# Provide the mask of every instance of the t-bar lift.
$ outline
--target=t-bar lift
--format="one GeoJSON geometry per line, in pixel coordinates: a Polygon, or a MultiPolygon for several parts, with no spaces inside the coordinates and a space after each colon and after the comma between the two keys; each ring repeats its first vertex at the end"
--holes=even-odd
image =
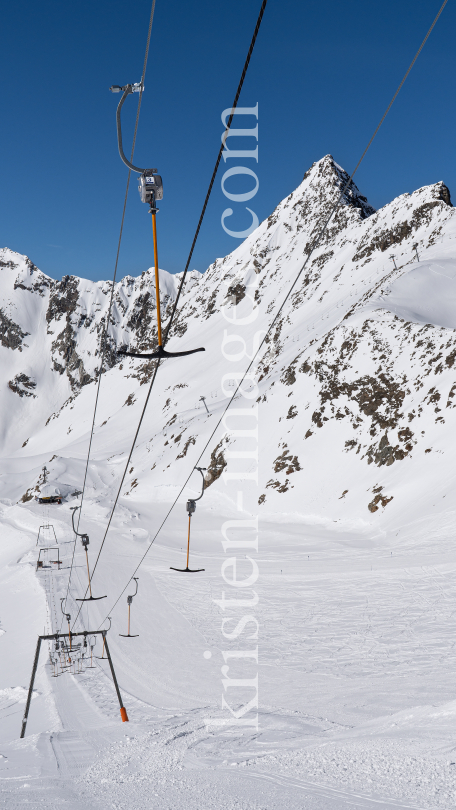
{"type": "Polygon", "coordinates": [[[130,634],[130,620],[131,606],[134,596],[136,596],[138,591],[138,578],[136,577],[131,578],[135,581],[136,587],[135,593],[132,595],[127,595],[128,615],[128,630],[127,634],[119,634],[120,636],[129,638],[138,637],[138,634],[134,635],[130,634]]]}
{"type": "Polygon", "coordinates": [[[76,507],[72,507],[72,524],[74,533],[76,536],[81,538],[81,541],[85,551],[88,577],[88,584],[90,596],[86,598],[78,598],[74,601],[79,601],[83,602],[88,601],[97,601],[107,597],[106,595],[99,597],[93,597],[92,592],[90,571],[88,557],[88,552],[89,538],[86,533],[79,533],[76,529],[74,523],[74,516],[77,509],[81,509],[81,505],[76,507]]]}
{"type": "Polygon", "coordinates": [[[194,514],[196,510],[196,501],[200,500],[203,497],[205,485],[204,472],[206,468],[195,467],[201,474],[203,479],[201,495],[195,499],[190,499],[187,501],[186,508],[189,517],[188,524],[188,536],[187,559],[186,569],[182,569],[170,567],[170,570],[174,570],[180,572],[189,572],[194,573],[203,571],[206,569],[189,569],[189,558],[190,536],[191,520],[192,514],[194,514]]]}
{"type": "Polygon", "coordinates": [[[125,155],[123,150],[121,126],[121,109],[128,95],[137,92],[145,91],[140,82],[124,86],[114,85],[110,87],[110,91],[114,93],[122,92],[122,96],[118,105],[116,115],[118,146],[121,159],[128,168],[140,175],[138,188],[141,201],[150,205],[149,212],[152,216],[153,240],[155,279],[157,319],[158,347],[156,352],[142,354],[120,350],[117,354],[144,359],[162,359],[185,356],[206,350],[202,348],[180,352],[167,352],[163,345],[160,302],[158,257],[156,221],[156,214],[158,210],[156,202],[163,199],[163,184],[161,176],[157,174],[157,169],[143,169],[132,164],[125,155]]]}

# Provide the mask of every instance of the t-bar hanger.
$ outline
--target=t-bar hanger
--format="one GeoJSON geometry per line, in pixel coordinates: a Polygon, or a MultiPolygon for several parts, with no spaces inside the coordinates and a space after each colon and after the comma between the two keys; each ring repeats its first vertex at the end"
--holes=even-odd
{"type": "Polygon", "coordinates": [[[204,493],[205,483],[204,472],[207,468],[195,467],[194,469],[199,471],[202,476],[202,488],[201,495],[197,498],[188,500],[186,506],[189,518],[188,525],[188,534],[187,557],[186,569],[179,569],[174,567],[170,567],[170,570],[174,570],[180,572],[185,572],[194,573],[203,571],[206,569],[189,569],[189,554],[190,538],[191,520],[192,514],[194,514],[196,510],[196,502],[202,498],[204,493]]]}
{"type": "Polygon", "coordinates": [[[127,595],[128,615],[128,630],[127,634],[118,634],[121,636],[130,638],[134,637],[138,637],[138,634],[134,635],[130,634],[130,616],[131,606],[133,599],[136,595],[138,591],[138,584],[139,578],[135,577],[132,577],[136,584],[136,589],[134,595],[127,595]]]}
{"type": "Polygon", "coordinates": [[[124,164],[131,170],[140,174],[138,190],[140,194],[141,201],[149,204],[149,211],[152,215],[154,262],[157,319],[158,348],[154,353],[141,354],[122,350],[118,352],[119,355],[145,359],[162,359],[185,356],[206,350],[202,347],[182,352],[169,352],[164,349],[162,337],[158,257],[156,221],[157,209],[156,202],[163,199],[163,184],[161,176],[157,174],[157,169],[144,169],[134,165],[124,154],[122,139],[121,122],[121,110],[127,96],[135,92],[144,92],[144,87],[141,82],[134,84],[128,84],[124,86],[114,85],[110,88],[111,92],[117,93],[122,92],[122,96],[118,105],[116,115],[117,135],[119,154],[124,164]]]}
{"type": "Polygon", "coordinates": [[[97,601],[107,597],[107,595],[100,597],[93,597],[92,593],[90,569],[89,568],[88,554],[89,536],[85,533],[79,533],[76,529],[74,521],[75,512],[79,509],[81,509],[81,505],[75,507],[71,507],[72,511],[72,522],[73,530],[76,536],[81,538],[81,541],[85,551],[86,557],[86,561],[88,577],[89,590],[90,596],[86,598],[78,598],[74,601],[79,601],[83,602],[88,601],[97,601]]]}

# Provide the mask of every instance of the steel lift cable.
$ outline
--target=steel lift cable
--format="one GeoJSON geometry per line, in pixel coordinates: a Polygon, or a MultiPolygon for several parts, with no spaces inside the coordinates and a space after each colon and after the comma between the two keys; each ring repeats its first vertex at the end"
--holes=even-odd
{"type": "Polygon", "coordinates": [[[214,183],[225,146],[226,139],[233,120],[235,110],[237,106],[255,44],[263,17],[267,2],[267,0],[263,0],[243,69],[236,94],[232,106],[232,111],[227,121],[225,132],[222,138],[222,144],[219,151],[199,219],[194,237],[178,290],[171,314],[170,319],[165,331],[165,337],[164,342],[166,343],[176,311],[181,293],[184,286],[189,267],[205,214],[214,183]]]}
{"type": "MultiPolygon", "coordinates": [[[[111,289],[108,311],[100,342],[101,353],[95,402],[90,436],[81,497],[81,509],[79,513],[77,528],[79,529],[80,520],[86,485],[97,411],[103,366],[107,344],[107,335],[112,307],[121,244],[131,175],[131,168],[128,173],[119,234],[114,271],[111,289]]],[[[136,140],[147,65],[156,0],[152,0],[143,66],[140,84],[139,94],[131,154],[131,161],[133,160],[136,140]]],[[[76,537],[75,537],[65,600],[65,605],[68,598],[76,546],[76,537]]]]}
{"type": "MultiPolygon", "coordinates": [[[[372,143],[405,82],[425,44],[442,12],[448,1],[449,0],[444,0],[444,1],[432,23],[427,33],[413,59],[401,82],[383,115],[378,125],[354,169],[350,178],[342,193],[343,194],[348,186],[351,182],[360,165],[372,143]]],[[[335,207],[330,215],[328,222],[335,210],[335,207]]],[[[338,207],[340,200],[339,201],[336,207],[338,207]]]]}
{"type": "Polygon", "coordinates": [[[196,510],[196,502],[202,498],[204,494],[205,484],[204,472],[207,468],[195,467],[202,475],[202,488],[201,495],[197,498],[187,500],[186,509],[188,513],[188,539],[187,554],[186,569],[180,569],[173,567],[169,569],[181,572],[189,572],[194,573],[203,571],[206,569],[190,569],[189,566],[190,531],[191,531],[191,520],[192,514],[194,514],[196,510]]]}
{"type": "MultiPolygon", "coordinates": [[[[111,512],[109,517],[108,522],[96,560],[92,570],[92,578],[96,568],[110,527],[113,516],[119,499],[123,485],[130,463],[142,423],[147,407],[156,377],[160,360],[158,360],[155,367],[154,372],[148,391],[141,415],[124,469],[121,481],[119,485],[111,512]]],[[[74,623],[75,625],[83,604],[81,604],[74,623]]],[[[87,587],[85,594],[86,597],[88,589],[87,587]]]]}
{"type": "MultiPolygon", "coordinates": [[[[385,118],[417,59],[435,25],[448,1],[444,1],[401,82],[362,155],[350,177],[343,188],[336,202],[331,209],[320,230],[311,245],[308,255],[274,317],[257,349],[236,388],[223,413],[212,432],[197,460],[198,465],[221,424],[224,417],[235,398],[266,340],[294,289],[306,266],[312,254],[319,245],[332,217],[342,201],[344,193],[350,185],[354,176],[379,130],[385,118]]],[[[170,515],[188,483],[193,472],[193,468],[184,483],[155,534],[133,572],[132,577],[136,574],[170,515]]],[[[117,604],[127,588],[130,579],[110,609],[110,614],[117,604]]]]}
{"type": "MultiPolygon", "coordinates": [[[[169,322],[165,330],[163,345],[165,347],[168,338],[180,296],[196,242],[199,234],[223,151],[224,145],[220,148],[201,213],[189,255],[180,284],[169,322]]],[[[160,362],[158,358],[153,374],[139,422],[120,484],[110,515],[106,529],[96,561],[92,571],[92,578],[95,571],[105,541],[127,472],[131,458],[147,407],[157,374],[160,362]]],[[[225,140],[232,122],[234,114],[240,95],[258,33],[266,5],[267,0],[263,0],[259,15],[238,86],[232,108],[233,111],[228,119],[224,135],[225,140]]],[[[81,608],[79,607],[78,616],[81,608]]]]}

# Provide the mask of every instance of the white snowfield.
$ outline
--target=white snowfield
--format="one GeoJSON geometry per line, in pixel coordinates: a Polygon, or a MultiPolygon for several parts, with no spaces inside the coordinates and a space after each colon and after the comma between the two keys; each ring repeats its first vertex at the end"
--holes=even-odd
{"type": "Polygon", "coordinates": [[[452,329],[456,328],[456,258],[447,258],[436,261],[422,261],[416,267],[393,282],[387,295],[373,300],[372,305],[373,309],[381,306],[389,310],[403,320],[419,323],[441,326],[452,329]]]}
{"type": "MultiPolygon", "coordinates": [[[[71,531],[71,508],[79,505],[94,407],[101,336],[109,305],[111,286],[68,276],[58,283],[41,273],[29,259],[5,248],[0,253],[1,458],[0,505],[0,807],[138,810],[371,810],[449,810],[456,805],[455,497],[456,401],[456,214],[443,182],[400,196],[376,213],[353,184],[316,251],[306,260],[322,220],[348,176],[328,155],[311,167],[301,184],[248,239],[202,274],[191,271],[166,348],[176,352],[204,346],[206,352],[162,363],[109,531],[93,575],[93,596],[106,598],[79,606],[87,588],[86,553],[71,531]],[[129,723],[121,723],[119,706],[100,638],[80,671],[55,674],[48,655],[54,644],[43,642],[25,739],[19,739],[37,636],[68,630],[61,610],[75,548],[67,611],[74,632],[111,627],[107,637],[129,723]],[[208,485],[192,519],[190,566],[205,571],[186,575],[169,569],[185,567],[187,532],[186,500],[200,495],[201,478],[194,465],[205,467],[208,485]],[[305,267],[222,423],[218,424],[241,377],[304,263],[305,267]],[[38,505],[44,463],[63,505],[38,505]],[[133,574],[140,579],[131,607],[131,637],[127,639],[127,594],[134,594],[133,574]],[[251,681],[235,688],[229,679],[251,681]]],[[[90,536],[88,555],[93,570],[147,392],[155,363],[117,356],[116,348],[145,352],[156,347],[153,267],[137,278],[126,277],[116,285],[80,529],[90,536]]],[[[169,316],[180,278],[160,270],[164,322],[169,316]]]]}

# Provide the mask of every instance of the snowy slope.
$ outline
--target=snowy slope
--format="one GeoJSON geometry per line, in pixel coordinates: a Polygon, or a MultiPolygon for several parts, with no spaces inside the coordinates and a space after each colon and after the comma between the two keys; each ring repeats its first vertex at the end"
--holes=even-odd
{"type": "MultiPolygon", "coordinates": [[[[232,254],[215,262],[203,275],[191,272],[167,348],[177,351],[204,346],[206,353],[163,362],[94,580],[95,591],[109,598],[82,610],[77,627],[90,629],[112,615],[111,647],[134,726],[134,738],[126,741],[111,687],[102,664],[80,676],[53,679],[42,662],[30,723],[31,744],[10,744],[6,765],[23,785],[27,766],[40,778],[50,777],[56,760],[72,792],[75,774],[86,773],[70,801],[104,807],[351,807],[356,794],[359,807],[450,807],[456,786],[450,754],[454,712],[452,606],[454,602],[453,501],[455,482],[453,467],[456,338],[453,312],[456,222],[447,187],[441,182],[400,197],[376,213],[353,184],[318,248],[312,255],[232,407],[245,410],[212,433],[249,361],[306,259],[320,224],[348,176],[328,155],[308,169],[301,184],[232,254]],[[220,633],[223,550],[220,543],[222,522],[240,517],[259,517],[260,734],[235,737],[207,731],[203,717],[220,715],[222,654],[228,643],[220,633]],[[185,499],[197,495],[200,483],[195,473],[139,571],[140,590],[131,610],[140,641],[118,639],[126,624],[125,595],[115,603],[207,443],[201,462],[208,469],[206,493],[194,517],[193,562],[206,569],[195,581],[168,571],[183,564],[186,539],[185,499]],[[258,445],[240,430],[251,430],[258,413],[258,445]],[[233,486],[230,477],[243,473],[246,480],[233,486]],[[71,771],[71,745],[78,751],[71,771]],[[154,784],[155,799],[142,785],[154,784]]],[[[69,277],[55,283],[25,258],[6,249],[1,252],[1,492],[3,537],[0,612],[4,655],[0,669],[0,693],[6,702],[5,746],[16,734],[27,677],[37,631],[59,627],[72,550],[70,512],[82,483],[94,402],[100,337],[109,306],[110,285],[69,277]],[[34,572],[36,535],[47,514],[33,500],[44,462],[67,501],[51,515],[64,563],[61,572],[34,572]]],[[[156,345],[153,268],[138,278],[127,277],[116,285],[82,525],[89,534],[91,560],[97,553],[151,378],[153,363],[115,357],[115,346],[144,351],[156,345]]],[[[86,585],[83,552],[78,545],[68,608],[74,617],[86,585]]],[[[162,300],[166,322],[179,280],[160,269],[162,300]]]]}

